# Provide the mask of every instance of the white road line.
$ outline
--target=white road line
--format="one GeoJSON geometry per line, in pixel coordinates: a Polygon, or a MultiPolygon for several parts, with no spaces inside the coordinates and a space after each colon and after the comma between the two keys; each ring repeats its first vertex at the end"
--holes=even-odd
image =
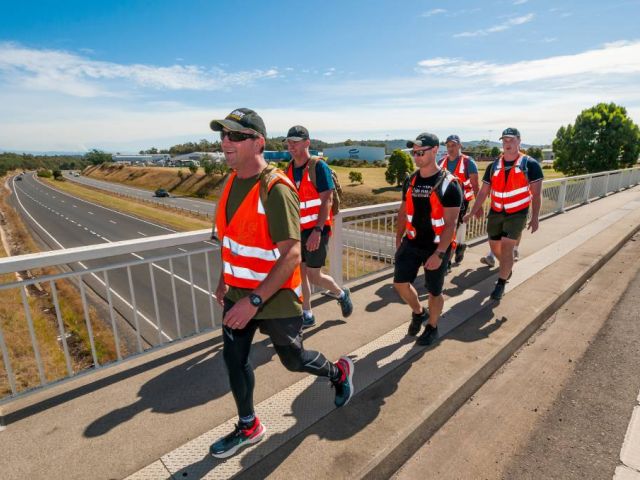
{"type": "MultiPolygon", "coordinates": [[[[64,192],[59,192],[60,193],[69,197],[74,200],[78,200],[87,204],[109,211],[119,215],[133,219],[137,221],[142,222],[173,233],[177,232],[174,230],[134,216],[108,208],[103,206],[80,198],[74,197],[64,192]]],[[[58,191],[34,178],[38,182],[43,186],[57,193],[58,191]]]]}
{"type": "Polygon", "coordinates": [[[76,206],[74,203],[73,208],[77,208],[77,204],[76,206]]]}
{"type": "Polygon", "coordinates": [[[146,237],[148,235],[144,233],[138,231],[137,233],[142,236],[146,237]]]}
{"type": "Polygon", "coordinates": [[[94,215],[94,213],[90,211],[86,212],[91,215],[94,215]]]}
{"type": "Polygon", "coordinates": [[[115,224],[117,223],[113,220],[109,220],[110,223],[115,224]]]}
{"type": "MultiPolygon", "coordinates": [[[[42,225],[37,222],[33,216],[29,213],[20,200],[14,182],[14,192],[16,196],[16,199],[24,211],[35,224],[58,245],[62,249],[66,248],[62,244],[45,229],[42,225]]],[[[133,306],[112,288],[110,288],[111,292],[127,306],[133,311],[133,306]]],[[[154,328],[158,331],[158,327],[148,318],[138,310],[136,310],[138,314],[142,318],[154,328]]],[[[90,274],[101,284],[106,287],[105,283],[94,273],[90,274]]],[[[161,334],[169,341],[172,341],[172,338],[168,336],[165,332],[161,330],[161,334]]],[[[86,270],[89,268],[82,262],[76,262],[86,270]]]]}

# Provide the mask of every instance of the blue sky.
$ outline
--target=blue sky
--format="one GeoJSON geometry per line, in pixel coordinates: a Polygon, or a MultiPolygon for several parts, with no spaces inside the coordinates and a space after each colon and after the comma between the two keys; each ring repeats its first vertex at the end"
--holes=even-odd
{"type": "Polygon", "coordinates": [[[505,126],[518,126],[526,143],[550,143],[560,125],[572,122],[580,111],[602,101],[623,104],[636,123],[640,123],[640,40],[640,0],[583,1],[503,0],[445,2],[409,0],[275,1],[73,1],[11,2],[0,0],[3,21],[0,31],[0,150],[86,150],[94,147],[126,153],[153,146],[162,148],[184,141],[217,138],[208,128],[209,119],[222,117],[238,106],[252,107],[264,117],[269,135],[282,135],[293,123],[308,126],[313,137],[325,140],[412,138],[423,130],[443,136],[456,132],[464,139],[497,139],[505,126]]]}

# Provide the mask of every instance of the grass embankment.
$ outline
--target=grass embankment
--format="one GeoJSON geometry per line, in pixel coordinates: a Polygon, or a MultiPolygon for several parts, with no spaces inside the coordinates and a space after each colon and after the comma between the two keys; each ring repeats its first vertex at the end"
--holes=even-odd
{"type": "Polygon", "coordinates": [[[179,213],[169,208],[164,208],[158,205],[153,206],[130,198],[125,198],[96,189],[80,185],[70,181],[58,181],[51,179],[40,179],[55,188],[82,199],[116,210],[165,225],[177,231],[189,231],[207,228],[211,228],[212,224],[211,220],[205,220],[181,211],[179,213]]]}
{"type": "MultiPolygon", "coordinates": [[[[8,350],[12,369],[15,377],[17,390],[22,391],[40,385],[40,379],[19,288],[0,290],[0,324],[8,350]]],[[[27,300],[32,318],[38,347],[42,360],[46,380],[50,382],[65,377],[67,373],[62,344],[58,339],[59,331],[49,282],[41,284],[41,289],[29,288],[27,300]]],[[[56,283],[61,316],[66,333],[73,371],[77,372],[91,366],[93,362],[80,296],[77,290],[69,281],[59,279],[56,283]]],[[[6,245],[0,244],[0,257],[38,252],[38,248],[19,216],[6,200],[8,196],[6,190],[0,197],[0,224],[5,235],[6,245]]],[[[114,339],[110,330],[99,319],[95,310],[90,306],[90,317],[92,324],[98,360],[102,364],[116,359],[114,339]]],[[[6,367],[0,355],[0,398],[11,393],[6,367]]],[[[29,275],[36,277],[58,273],[56,268],[46,268],[30,272],[20,272],[22,277],[29,275]]],[[[17,278],[15,273],[0,275],[0,284],[15,282],[17,278]]],[[[0,179],[2,183],[1,189],[5,190],[4,179],[0,179]]],[[[121,344],[121,351],[125,353],[125,347],[121,344]]]]}

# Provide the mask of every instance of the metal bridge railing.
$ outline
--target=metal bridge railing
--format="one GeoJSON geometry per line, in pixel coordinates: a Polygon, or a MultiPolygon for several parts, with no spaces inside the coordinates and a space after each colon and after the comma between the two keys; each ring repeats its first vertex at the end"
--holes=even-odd
{"type": "MultiPolygon", "coordinates": [[[[220,327],[221,311],[215,300],[214,293],[220,273],[219,247],[209,241],[210,230],[195,231],[4,258],[0,260],[0,293],[13,292],[14,303],[23,307],[8,313],[12,319],[0,318],[0,402],[78,375],[120,362],[168,343],[220,327]],[[21,326],[19,334],[2,330],[8,319],[21,326]],[[47,342],[46,335],[58,337],[47,357],[58,361],[47,361],[41,353],[43,348],[51,349],[51,341],[47,342]]],[[[395,253],[396,218],[399,202],[342,210],[336,217],[329,253],[329,271],[338,283],[353,282],[392,267],[395,253]]],[[[541,217],[549,216],[640,183],[640,168],[629,169],[544,181],[541,217]]],[[[486,217],[469,221],[467,241],[486,237],[486,217]]],[[[483,210],[488,213],[488,201],[483,210]]]]}

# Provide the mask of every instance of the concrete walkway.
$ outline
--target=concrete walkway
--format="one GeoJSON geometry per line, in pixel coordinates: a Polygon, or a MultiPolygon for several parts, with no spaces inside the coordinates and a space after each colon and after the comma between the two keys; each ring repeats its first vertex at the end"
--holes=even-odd
{"type": "Polygon", "coordinates": [[[356,361],[356,396],[345,409],[333,409],[333,393],[326,382],[284,370],[264,336],[257,338],[251,360],[256,368],[256,410],[268,428],[268,436],[259,444],[224,462],[216,462],[206,454],[210,441],[230,430],[236,416],[222,361],[219,333],[199,337],[1,407],[7,427],[0,435],[0,449],[3,453],[3,478],[121,478],[132,474],[132,478],[227,478],[239,473],[248,478],[325,478],[359,478],[366,475],[386,479],[420,447],[559,305],[602,265],[640,225],[640,190],[639,186],[543,221],[539,233],[524,236],[520,257],[503,301],[498,305],[486,300],[497,275],[478,262],[487,249],[486,242],[469,249],[463,265],[455,268],[446,285],[446,312],[441,322],[442,341],[431,349],[418,348],[405,336],[409,310],[394,293],[388,273],[352,287],[355,311],[347,323],[339,318],[338,304],[319,299],[314,313],[324,321],[305,335],[306,345],[334,359],[348,352],[356,361]]]}

